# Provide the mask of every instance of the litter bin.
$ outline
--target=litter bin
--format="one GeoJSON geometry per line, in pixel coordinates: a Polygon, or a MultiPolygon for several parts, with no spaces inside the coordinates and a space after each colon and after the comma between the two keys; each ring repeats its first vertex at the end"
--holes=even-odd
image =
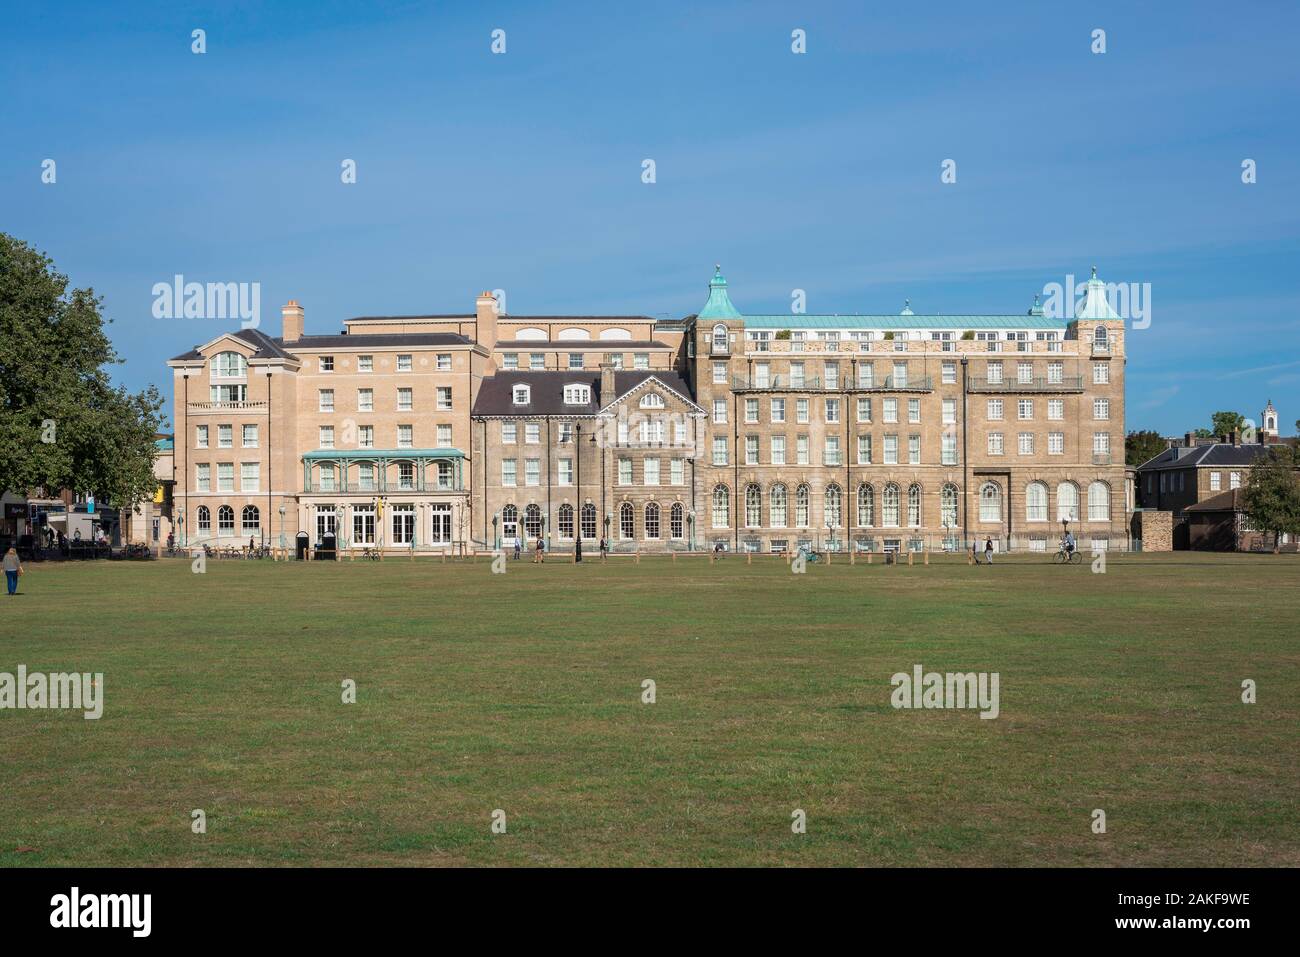
{"type": "Polygon", "coordinates": [[[332,535],[324,535],[320,544],[317,547],[315,556],[317,560],[325,560],[332,561],[336,560],[336,536],[332,535]]]}
{"type": "Polygon", "coordinates": [[[296,537],[296,556],[297,560],[306,560],[309,546],[309,535],[304,531],[300,531],[296,537]]]}

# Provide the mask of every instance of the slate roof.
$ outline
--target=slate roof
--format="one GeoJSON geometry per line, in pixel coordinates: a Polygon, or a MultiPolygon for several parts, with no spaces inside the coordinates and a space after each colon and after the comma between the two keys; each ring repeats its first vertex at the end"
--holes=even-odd
{"type": "MultiPolygon", "coordinates": [[[[281,336],[273,338],[256,329],[241,329],[228,334],[255,348],[252,359],[274,359],[296,360],[295,352],[322,349],[338,349],[470,345],[473,341],[459,334],[441,333],[417,333],[401,335],[371,334],[306,335],[287,348],[281,336]]],[[[202,355],[197,348],[176,357],[171,361],[202,359],[202,355]]]]}
{"type": "Polygon", "coordinates": [[[1223,492],[1210,497],[1199,503],[1186,507],[1183,511],[1206,512],[1234,512],[1245,511],[1242,501],[1242,489],[1238,488],[1223,492]]]}
{"type": "MultiPolygon", "coordinates": [[[[600,410],[600,373],[589,370],[567,371],[501,371],[483,380],[472,411],[472,416],[535,416],[546,415],[595,416],[600,410]],[[564,387],[571,384],[582,384],[591,386],[591,400],[583,405],[565,405],[563,395],[564,387]],[[518,384],[530,385],[530,404],[516,406],[513,401],[513,387],[518,384]]],[[[650,378],[658,379],[664,386],[691,402],[690,389],[678,373],[664,370],[615,371],[615,393],[618,398],[625,395],[650,378]]]]}
{"type": "Polygon", "coordinates": [[[1250,467],[1270,446],[1261,444],[1237,445],[1222,443],[1200,445],[1190,450],[1175,448],[1167,449],[1138,467],[1139,472],[1157,471],[1198,467],[1250,467]]]}
{"type": "MultiPolygon", "coordinates": [[[[254,348],[253,359],[292,359],[296,358],[284,349],[281,340],[270,337],[258,330],[249,328],[233,331],[228,333],[231,337],[240,340],[254,348]]],[[[190,360],[203,358],[197,347],[181,355],[174,357],[172,361],[190,360]]]]}

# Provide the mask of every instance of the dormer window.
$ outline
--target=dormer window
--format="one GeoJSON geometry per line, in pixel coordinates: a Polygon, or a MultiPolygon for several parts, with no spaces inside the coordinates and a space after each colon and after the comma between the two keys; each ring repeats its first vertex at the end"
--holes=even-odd
{"type": "Polygon", "coordinates": [[[530,404],[530,386],[521,384],[513,386],[513,403],[516,405],[526,405],[530,404]]]}
{"type": "Polygon", "coordinates": [[[663,397],[656,393],[648,393],[639,401],[640,408],[647,409],[661,409],[665,407],[665,402],[663,397]]]}
{"type": "Polygon", "coordinates": [[[585,405],[590,402],[591,392],[590,386],[583,384],[572,384],[564,386],[564,403],[567,405],[585,405]]]}

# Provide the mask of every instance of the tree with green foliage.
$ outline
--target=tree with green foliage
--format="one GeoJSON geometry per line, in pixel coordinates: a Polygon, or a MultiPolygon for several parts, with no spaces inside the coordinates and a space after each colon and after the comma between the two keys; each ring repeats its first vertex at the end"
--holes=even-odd
{"type": "Polygon", "coordinates": [[[1158,455],[1166,449],[1168,444],[1160,434],[1153,431],[1145,430],[1143,431],[1130,431],[1125,437],[1125,463],[1129,466],[1139,466],[1158,455]]]}
{"type": "Polygon", "coordinates": [[[106,367],[120,362],[106,334],[100,311],[102,300],[90,289],[68,289],[68,277],[57,272],[50,258],[8,234],[0,233],[0,488],[25,493],[41,487],[51,494],[62,489],[90,493],[121,506],[153,495],[157,485],[153,472],[156,434],[161,424],[162,400],[155,386],[134,394],[112,384],[106,367]]]}
{"type": "Polygon", "coordinates": [[[1300,450],[1290,445],[1272,445],[1251,467],[1242,495],[1243,506],[1254,529],[1274,532],[1274,553],[1279,552],[1281,532],[1300,536],[1300,475],[1296,474],[1300,466],[1300,450]]]}
{"type": "Polygon", "coordinates": [[[1212,422],[1211,433],[1216,436],[1230,436],[1233,431],[1243,431],[1245,426],[1245,417],[1239,413],[1230,411],[1220,411],[1212,414],[1212,422]]]}

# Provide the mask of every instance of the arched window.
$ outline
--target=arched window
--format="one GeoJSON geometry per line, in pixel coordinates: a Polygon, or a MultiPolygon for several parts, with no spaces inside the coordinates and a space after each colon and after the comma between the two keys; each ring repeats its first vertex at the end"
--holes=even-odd
{"type": "Polygon", "coordinates": [[[644,518],[644,531],[646,539],[656,540],[660,538],[660,506],[656,503],[652,502],[645,505],[644,518]]]}
{"type": "Polygon", "coordinates": [[[1097,325],[1094,331],[1094,342],[1099,346],[1106,346],[1109,340],[1107,327],[1101,325],[1097,325]]]}
{"type": "Polygon", "coordinates": [[[679,540],[684,538],[684,506],[679,502],[673,504],[670,511],[670,535],[672,539],[679,540]]]}
{"type": "Polygon", "coordinates": [[[908,526],[913,528],[921,526],[921,488],[918,484],[913,484],[909,487],[908,494],[908,526]]]}
{"type": "Polygon", "coordinates": [[[899,527],[899,487],[893,483],[889,483],[884,488],[882,498],[882,525],[888,527],[899,527]]]}
{"type": "Polygon", "coordinates": [[[832,484],[826,487],[824,494],[824,518],[828,528],[840,528],[842,523],[842,499],[841,490],[838,485],[832,484]]]}
{"type": "Polygon", "coordinates": [[[597,514],[595,505],[592,503],[585,503],[581,509],[581,534],[584,539],[595,539],[597,536],[597,514]]]}
{"type": "Polygon", "coordinates": [[[517,383],[512,386],[512,399],[514,405],[526,405],[530,404],[530,398],[531,390],[528,384],[517,383]]]}
{"type": "Polygon", "coordinates": [[[796,527],[803,528],[809,527],[810,519],[809,513],[810,509],[809,503],[810,495],[808,486],[802,484],[797,487],[795,507],[796,513],[796,527]]]}
{"type": "Polygon", "coordinates": [[[713,491],[712,504],[712,527],[717,528],[728,528],[730,523],[729,510],[729,489],[724,485],[716,485],[713,491]]]}
{"type": "Polygon", "coordinates": [[[247,359],[241,354],[230,351],[219,353],[211,358],[211,378],[219,378],[226,379],[247,377],[247,359]]]}
{"type": "Polygon", "coordinates": [[[1026,489],[1026,522],[1046,522],[1048,518],[1048,488],[1043,482],[1031,482],[1026,489]]]}
{"type": "Polygon", "coordinates": [[[745,522],[747,527],[760,527],[762,523],[761,509],[761,490],[757,484],[751,484],[746,487],[745,494],[745,522]]]}
{"type": "Polygon", "coordinates": [[[234,511],[232,507],[227,505],[219,506],[218,513],[218,535],[233,535],[235,530],[235,524],[234,511]]]}
{"type": "Polygon", "coordinates": [[[241,518],[242,530],[242,534],[255,534],[260,531],[259,511],[258,507],[254,505],[246,505],[242,510],[241,518]]]}
{"type": "Polygon", "coordinates": [[[729,339],[727,326],[724,324],[718,324],[713,327],[712,334],[713,351],[718,352],[725,352],[727,348],[729,339]]]}
{"type": "Polygon", "coordinates": [[[542,519],[540,506],[536,504],[531,504],[526,507],[524,523],[525,531],[525,537],[535,539],[540,538],[542,533],[542,519]]]}
{"type": "Polygon", "coordinates": [[[875,501],[874,490],[870,484],[864,484],[859,485],[857,492],[857,526],[862,527],[872,527],[875,522],[875,501]]]}
{"type": "Polygon", "coordinates": [[[1058,485],[1057,494],[1057,520],[1078,521],[1079,496],[1078,487],[1071,482],[1063,482],[1058,485]]]}
{"type": "Polygon", "coordinates": [[[620,507],[619,527],[621,539],[629,539],[634,538],[635,533],[634,522],[634,508],[630,502],[623,502],[620,507]]]}
{"type": "Polygon", "coordinates": [[[563,539],[572,539],[574,536],[574,510],[572,505],[565,503],[559,507],[557,519],[559,537],[563,539]]]}
{"type": "Polygon", "coordinates": [[[769,517],[770,527],[777,528],[785,528],[787,524],[787,491],[785,485],[777,484],[771,487],[769,494],[769,517]]]}
{"type": "Polygon", "coordinates": [[[952,484],[945,484],[941,489],[941,528],[956,528],[958,519],[958,488],[952,484]]]}
{"type": "Polygon", "coordinates": [[[508,544],[512,540],[518,536],[518,512],[516,506],[512,504],[508,504],[502,508],[502,535],[508,544]]]}
{"type": "Polygon", "coordinates": [[[1001,522],[1001,503],[1002,499],[1000,487],[994,483],[987,483],[980,488],[980,522],[1001,522]]]}
{"type": "Polygon", "coordinates": [[[1088,494],[1088,507],[1089,521],[1096,522],[1108,522],[1110,518],[1110,501],[1109,488],[1104,482],[1096,481],[1089,485],[1088,494]]]}
{"type": "Polygon", "coordinates": [[[648,393],[640,400],[639,407],[645,409],[663,409],[665,405],[664,397],[656,393],[648,393]]]}
{"type": "Polygon", "coordinates": [[[211,515],[208,506],[199,506],[197,513],[198,530],[201,532],[210,532],[211,528],[211,515]]]}

